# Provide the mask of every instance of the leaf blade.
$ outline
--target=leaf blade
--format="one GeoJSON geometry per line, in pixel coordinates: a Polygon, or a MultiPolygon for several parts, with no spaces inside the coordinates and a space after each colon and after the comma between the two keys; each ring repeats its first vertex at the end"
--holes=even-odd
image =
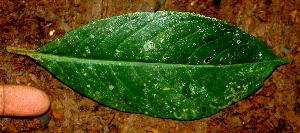
{"type": "Polygon", "coordinates": [[[122,111],[140,113],[156,117],[184,120],[192,120],[210,116],[251,94],[260,87],[276,66],[290,62],[278,57],[260,40],[227,23],[195,14],[167,11],[161,11],[154,13],[145,12],[139,13],[132,13],[114,17],[98,20],[77,28],[45,45],[30,51],[14,49],[8,46],[7,50],[15,53],[28,55],[48,70],[60,80],[75,90],[103,104],[122,111]]]}
{"type": "Polygon", "coordinates": [[[59,79],[79,92],[103,104],[123,111],[141,113],[157,117],[185,120],[192,120],[198,118],[207,117],[218,112],[222,109],[227,107],[232,103],[237,101],[253,93],[259,87],[263,84],[262,78],[265,78],[272,73],[273,69],[268,67],[274,67],[284,62],[281,61],[265,62],[218,66],[212,65],[199,65],[195,66],[187,65],[180,65],[153,63],[125,62],[90,60],[74,58],[63,58],[60,56],[51,56],[45,55],[43,58],[40,54],[37,56],[32,56],[37,62],[44,66],[54,75],[59,79]],[[108,84],[99,87],[94,83],[97,78],[89,77],[84,73],[88,70],[84,70],[79,74],[74,74],[74,71],[84,69],[93,69],[93,72],[86,72],[90,74],[96,73],[97,77],[107,77],[102,80],[96,80],[108,84]],[[77,82],[79,79],[70,80],[70,77],[84,77],[86,82],[77,82]],[[70,76],[61,75],[62,71],[56,70],[61,66],[65,66],[63,73],[70,76]],[[76,68],[73,66],[81,66],[72,71],[66,71],[76,68]],[[135,79],[136,73],[139,73],[139,78],[135,79]],[[233,98],[228,98],[226,97],[233,94],[233,98]],[[235,88],[236,94],[230,89],[235,88]],[[217,75],[221,73],[225,73],[228,75],[217,75]],[[198,73],[202,73],[203,76],[199,76],[198,73]],[[163,80],[164,84],[158,84],[163,80]],[[200,107],[196,103],[202,103],[200,107]],[[225,101],[221,103],[215,101],[225,101]],[[183,90],[189,90],[185,93],[183,90]],[[149,83],[153,86],[148,86],[149,83]],[[110,91],[110,86],[113,86],[110,91]],[[115,97],[111,95],[116,94],[115,97]]]}
{"type": "MultiPolygon", "coordinates": [[[[36,49],[38,52],[64,56],[68,56],[80,58],[101,59],[105,60],[126,61],[133,61],[159,63],[187,64],[186,59],[191,58],[189,54],[185,54],[187,50],[181,50],[182,47],[187,46],[191,47],[190,50],[196,49],[205,50],[203,47],[210,45],[218,50],[218,44],[213,42],[219,37],[224,36],[228,37],[227,40],[232,42],[227,45],[236,46],[245,46],[242,48],[246,49],[248,45],[259,43],[263,50],[261,54],[257,53],[251,53],[261,60],[253,59],[247,62],[239,62],[243,59],[237,59],[237,62],[241,63],[245,63],[268,60],[264,55],[268,55],[274,57],[271,59],[279,59],[262,41],[225,22],[190,13],[182,13],[178,12],[162,11],[163,12],[149,13],[151,12],[132,13],[114,17],[98,20],[77,28],[45,45],[36,49]],[[191,37],[197,39],[183,39],[187,36],[190,35],[195,32],[198,33],[191,37]],[[247,45],[239,45],[239,43],[243,43],[247,45]],[[145,29],[140,30],[141,26],[145,29]],[[97,45],[89,45],[90,43],[97,45]],[[98,34],[92,35],[97,32],[98,34]],[[99,28],[97,30],[91,30],[99,28]]],[[[216,52],[212,49],[204,54],[200,52],[201,56],[196,55],[197,60],[189,63],[197,65],[204,64],[204,60],[208,57],[216,56],[216,52]]],[[[228,63],[227,59],[222,61],[216,62],[213,65],[228,63]]],[[[240,53],[239,49],[232,52],[240,53]]],[[[258,48],[253,48],[249,50],[255,50],[258,48]]],[[[231,56],[229,57],[238,58],[235,56],[231,56]]],[[[218,60],[216,58],[212,60],[218,60]]]]}

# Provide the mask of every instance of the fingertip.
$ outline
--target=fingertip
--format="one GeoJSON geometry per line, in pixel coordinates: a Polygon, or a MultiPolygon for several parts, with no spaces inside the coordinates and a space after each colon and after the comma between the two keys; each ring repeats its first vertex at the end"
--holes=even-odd
{"type": "Polygon", "coordinates": [[[0,85],[0,95],[2,91],[2,98],[0,97],[0,115],[5,116],[26,117],[36,116],[40,115],[44,113],[49,109],[50,105],[50,101],[48,95],[44,92],[36,88],[28,86],[20,85],[0,85]]]}

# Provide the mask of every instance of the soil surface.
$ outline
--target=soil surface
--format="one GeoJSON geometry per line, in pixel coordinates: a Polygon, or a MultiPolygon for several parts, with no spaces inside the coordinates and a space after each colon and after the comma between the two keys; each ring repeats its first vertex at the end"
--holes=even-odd
{"type": "Polygon", "coordinates": [[[72,1],[64,0],[41,0],[29,1],[17,0],[13,1],[3,0],[0,4],[0,84],[21,84],[36,87],[46,92],[50,96],[51,107],[47,113],[41,116],[32,118],[22,118],[0,117],[0,132],[7,132],[131,132],[151,132],[155,133],[162,132],[178,132],[182,133],[197,132],[300,132],[300,126],[300,49],[299,34],[300,24],[300,2],[295,0],[211,0],[125,0],[92,0],[86,1],[76,0],[72,1]],[[102,105],[77,93],[52,76],[49,72],[27,57],[7,53],[5,47],[9,45],[30,49],[44,45],[54,39],[79,26],[98,19],[134,12],[147,11],[153,12],[160,10],[167,10],[187,12],[192,12],[219,19],[228,22],[257,37],[266,43],[274,53],[280,57],[289,59],[292,63],[277,67],[261,88],[257,92],[210,117],[192,121],[184,121],[156,118],[140,114],[122,112],[102,105]]]}

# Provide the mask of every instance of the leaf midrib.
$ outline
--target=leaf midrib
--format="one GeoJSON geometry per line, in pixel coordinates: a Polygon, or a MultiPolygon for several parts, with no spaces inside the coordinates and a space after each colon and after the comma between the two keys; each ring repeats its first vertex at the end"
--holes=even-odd
{"type": "Polygon", "coordinates": [[[158,63],[141,62],[125,61],[119,61],[100,59],[94,59],[73,57],[56,55],[51,54],[47,54],[35,52],[31,53],[29,53],[28,56],[35,59],[35,58],[44,57],[56,58],[59,60],[69,60],[70,62],[75,61],[81,60],[82,61],[91,61],[102,62],[106,62],[109,64],[127,64],[131,64],[135,66],[134,64],[138,64],[153,65],[155,66],[160,65],[176,66],[185,67],[196,67],[194,66],[201,67],[229,67],[235,65],[240,65],[253,64],[268,63],[281,62],[281,64],[288,63],[290,63],[290,61],[286,59],[276,60],[263,61],[259,62],[243,63],[238,64],[222,65],[194,65],[180,64],[176,64],[158,63]],[[36,57],[37,56],[39,57],[36,57]]]}

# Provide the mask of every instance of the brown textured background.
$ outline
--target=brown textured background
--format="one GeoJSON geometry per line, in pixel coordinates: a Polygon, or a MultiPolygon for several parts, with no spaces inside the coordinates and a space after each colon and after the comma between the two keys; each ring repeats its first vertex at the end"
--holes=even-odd
{"type": "Polygon", "coordinates": [[[182,133],[195,132],[266,132],[300,132],[300,93],[299,89],[300,81],[300,44],[299,40],[300,18],[299,0],[255,0],[251,1],[245,0],[91,0],[87,1],[81,0],[61,0],[41,0],[27,1],[17,0],[13,1],[3,0],[0,5],[0,84],[21,84],[36,87],[44,91],[50,96],[51,108],[45,115],[34,118],[0,118],[0,131],[5,132],[85,132],[178,132],[182,133]],[[79,26],[98,19],[134,12],[145,11],[157,11],[159,10],[167,10],[187,12],[193,12],[225,21],[234,25],[264,41],[276,55],[291,60],[291,63],[276,68],[271,76],[265,81],[263,86],[254,94],[232,105],[228,108],[210,117],[192,121],[180,121],[167,119],[155,118],[139,114],[121,112],[101,105],[77,93],[57,80],[47,71],[29,58],[8,53],[5,49],[6,45],[15,46],[30,49],[40,46],[79,26]],[[52,36],[48,33],[55,31],[52,36]]]}

